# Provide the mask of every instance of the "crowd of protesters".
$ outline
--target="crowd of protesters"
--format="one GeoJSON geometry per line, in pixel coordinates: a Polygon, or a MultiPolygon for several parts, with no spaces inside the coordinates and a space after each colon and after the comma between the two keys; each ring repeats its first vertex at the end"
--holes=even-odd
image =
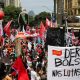
{"type": "MultiPolygon", "coordinates": [[[[20,39],[21,47],[21,54],[23,61],[23,63],[25,67],[28,72],[28,73],[30,80],[46,80],[47,78],[46,71],[47,73],[47,51],[45,51],[45,50],[44,46],[45,47],[44,43],[45,39],[44,41],[39,37],[29,37],[25,39],[25,42],[24,39],[20,39]]],[[[15,40],[11,39],[6,35],[4,38],[4,43],[3,45],[1,41],[1,45],[2,45],[0,49],[1,50],[0,55],[1,59],[0,66],[0,80],[3,80],[1,79],[5,77],[3,76],[9,75],[13,77],[15,79],[13,80],[17,80],[17,74],[16,76],[12,74],[12,71],[11,66],[17,58],[17,54],[19,53],[16,53],[16,48],[15,50],[16,45],[15,40]]],[[[32,33],[32,30],[31,31],[32,33]]]]}
{"type": "MultiPolygon", "coordinates": [[[[48,53],[46,49],[45,48],[45,43],[46,39],[40,38],[40,36],[36,36],[38,37],[26,37],[25,41],[24,39],[20,39],[21,49],[21,54],[23,62],[24,65],[28,73],[29,79],[30,80],[47,80],[47,61],[48,53]]],[[[16,46],[15,39],[10,38],[12,39],[10,39],[7,35],[4,37],[4,43],[3,45],[1,41],[0,54],[0,58],[1,58],[0,62],[1,60],[0,65],[0,80],[3,80],[1,79],[5,80],[6,79],[2,79],[7,75],[11,76],[13,79],[11,80],[17,80],[17,76],[18,78],[17,74],[15,74],[17,75],[13,74],[13,69],[11,69],[11,66],[17,58],[17,54],[19,53],[16,53],[16,48],[15,50],[16,46]]],[[[74,38],[73,41],[76,40],[76,42],[72,42],[72,44],[71,42],[72,46],[76,46],[78,45],[79,47],[80,42],[79,44],[79,40],[78,38],[74,38]]],[[[33,32],[35,32],[31,30],[30,33],[33,32]]],[[[16,34],[15,32],[14,37],[16,34]]],[[[12,33],[13,35],[13,32],[12,33]]],[[[70,43],[69,44],[70,46],[70,43]]]]}
{"type": "MultiPolygon", "coordinates": [[[[20,31],[22,31],[27,34],[29,34],[25,37],[27,38],[19,38],[19,41],[17,41],[16,35],[18,34],[18,30],[14,29],[10,30],[10,26],[12,22],[12,20],[8,22],[8,23],[4,28],[5,36],[0,36],[0,80],[47,80],[47,65],[48,61],[47,60],[48,54],[47,47],[45,47],[49,44],[46,45],[46,41],[47,41],[46,35],[48,28],[52,24],[53,27],[53,24],[47,19],[46,28],[45,30],[45,28],[42,22],[41,21],[40,28],[41,29],[35,28],[37,29],[31,29],[28,25],[26,28],[26,24],[28,21],[24,20],[28,18],[25,18],[29,16],[25,15],[26,16],[24,19],[24,14],[22,14],[22,11],[19,16],[22,19],[19,19],[20,31]],[[24,77],[22,79],[18,79],[19,75],[18,75],[21,70],[20,71],[18,70],[17,72],[17,69],[24,69],[22,70],[26,69],[26,73],[28,76],[28,78],[27,79],[23,79],[24,77]],[[17,64],[14,66],[17,66],[19,67],[15,69],[14,69],[13,65],[15,64],[14,63],[17,64]],[[19,59],[21,61],[22,59],[22,64],[20,61],[20,64],[14,61],[18,61],[19,63],[19,59]],[[32,34],[36,34],[35,33],[38,35],[34,36],[32,34]],[[24,29],[23,31],[23,27],[24,25],[24,29]],[[21,68],[20,67],[23,67],[24,66],[24,68],[21,68]],[[32,35],[33,36],[30,36],[28,35],[32,35]]],[[[66,46],[68,47],[75,46],[79,46],[80,44],[80,39],[79,41],[80,37],[78,36],[79,37],[75,37],[75,35],[73,31],[69,31],[71,32],[68,32],[65,38],[66,39],[65,43],[66,41],[66,46]]],[[[54,21],[54,28],[56,28],[57,24],[55,20],[54,21]]],[[[58,38],[56,35],[55,37],[52,33],[53,36],[52,37],[58,38]]],[[[59,43],[61,43],[57,41],[59,40],[57,39],[58,40],[54,40],[56,41],[59,43]]],[[[51,39],[53,40],[55,39],[51,39]]],[[[54,41],[50,41],[52,42],[54,41]]],[[[50,36],[49,37],[50,39],[50,36]]]]}

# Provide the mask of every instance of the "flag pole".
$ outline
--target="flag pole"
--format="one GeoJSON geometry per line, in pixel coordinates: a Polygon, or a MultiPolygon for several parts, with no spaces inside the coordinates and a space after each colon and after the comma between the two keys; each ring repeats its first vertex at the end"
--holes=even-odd
{"type": "MultiPolygon", "coordinates": [[[[68,45],[67,44],[67,40],[68,30],[68,26],[67,19],[68,19],[67,15],[65,15],[65,38],[64,36],[65,41],[65,45],[64,46],[68,45]]],[[[64,13],[66,14],[68,13],[64,13]]]]}
{"type": "Polygon", "coordinates": [[[3,20],[0,20],[0,42],[1,54],[1,58],[4,57],[4,56],[2,52],[3,44],[2,40],[3,32],[3,28],[2,24],[3,20]]]}

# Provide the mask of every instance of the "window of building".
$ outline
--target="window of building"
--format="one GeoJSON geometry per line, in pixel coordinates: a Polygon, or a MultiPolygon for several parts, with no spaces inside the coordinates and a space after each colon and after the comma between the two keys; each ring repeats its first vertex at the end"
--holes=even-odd
{"type": "Polygon", "coordinates": [[[78,14],[80,14],[80,7],[78,10],[78,14]]]}
{"type": "Polygon", "coordinates": [[[80,0],[78,0],[78,4],[80,7],[80,0]]]}
{"type": "Polygon", "coordinates": [[[80,14],[80,0],[78,0],[78,14],[80,14]]]}
{"type": "Polygon", "coordinates": [[[10,0],[10,5],[14,5],[14,0],[10,0]]]}

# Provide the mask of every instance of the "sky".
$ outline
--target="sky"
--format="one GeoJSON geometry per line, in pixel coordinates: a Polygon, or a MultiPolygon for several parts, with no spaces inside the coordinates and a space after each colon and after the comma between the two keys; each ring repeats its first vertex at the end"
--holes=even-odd
{"type": "Polygon", "coordinates": [[[51,13],[53,10],[53,0],[21,0],[21,5],[24,10],[25,8],[28,13],[29,11],[33,10],[35,14],[39,14],[39,13],[44,11],[49,12],[51,13]]]}

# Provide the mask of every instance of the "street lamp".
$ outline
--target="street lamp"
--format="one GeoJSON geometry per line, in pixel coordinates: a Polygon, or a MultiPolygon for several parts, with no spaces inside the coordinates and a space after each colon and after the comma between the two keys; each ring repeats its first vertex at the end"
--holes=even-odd
{"type": "Polygon", "coordinates": [[[52,15],[53,11],[46,6],[41,6],[43,7],[50,11],[51,17],[52,19],[52,15]]]}
{"type": "MultiPolygon", "coordinates": [[[[52,21],[53,15],[53,11],[46,6],[41,6],[43,7],[50,11],[51,17],[51,23],[52,21]]],[[[52,26],[53,28],[53,23],[52,26]]]]}

